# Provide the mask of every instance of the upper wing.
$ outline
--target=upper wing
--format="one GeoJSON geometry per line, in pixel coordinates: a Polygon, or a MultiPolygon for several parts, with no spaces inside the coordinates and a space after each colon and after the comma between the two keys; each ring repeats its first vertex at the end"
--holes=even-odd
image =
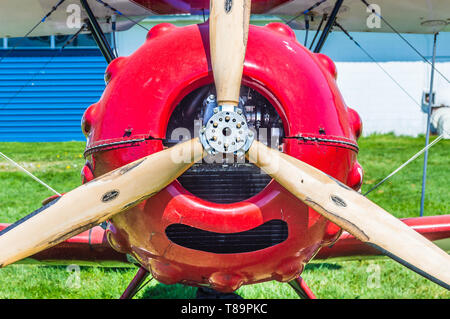
{"type": "MultiPolygon", "coordinates": [[[[366,4],[373,1],[351,0],[345,0],[336,20],[349,31],[376,32],[394,32],[385,21],[389,23],[402,33],[433,33],[437,31],[449,31],[450,15],[450,1],[440,0],[377,0],[369,10],[366,4]],[[372,8],[386,20],[382,22],[377,15],[371,12],[372,8]]],[[[90,0],[89,3],[104,32],[111,32],[110,18],[115,12],[109,8],[104,6],[102,2],[107,4],[122,13],[117,16],[117,30],[125,30],[134,25],[135,21],[154,14],[197,13],[204,9],[209,11],[209,0],[176,0],[172,1],[162,0],[90,0]]],[[[0,37],[22,37],[26,34],[60,2],[59,0],[2,0],[0,7],[0,37]]],[[[310,29],[317,29],[321,19],[324,14],[330,15],[336,0],[252,0],[252,13],[278,15],[288,21],[314,6],[309,15],[314,17],[310,22],[310,29]]],[[[56,34],[75,34],[78,30],[75,21],[79,15],[82,24],[86,16],[79,0],[64,0],[49,17],[34,30],[30,36],[42,36],[56,34]]],[[[303,16],[290,22],[300,29],[304,29],[303,16]]]]}
{"type": "MultiPolygon", "coordinates": [[[[56,6],[61,1],[57,0],[2,0],[0,6],[0,37],[23,37],[56,6]]],[[[57,8],[54,12],[43,21],[38,26],[29,36],[42,36],[64,34],[73,34],[77,32],[87,17],[79,0],[64,0],[57,8]]],[[[94,0],[90,0],[89,4],[104,32],[111,32],[111,28],[110,17],[116,13],[117,19],[117,31],[125,30],[134,25],[134,21],[138,21],[152,14],[150,10],[129,0],[108,0],[102,1],[121,13],[121,15],[109,8],[104,6],[101,2],[94,0]]]]}
{"type": "MultiPolygon", "coordinates": [[[[339,23],[349,31],[366,32],[393,32],[385,20],[401,33],[433,33],[437,31],[449,31],[450,15],[450,1],[444,0],[368,0],[364,1],[361,0],[345,0],[337,16],[337,22],[339,23]],[[383,17],[385,21],[380,20],[379,16],[383,17]],[[371,11],[375,9],[376,15],[371,11]],[[366,4],[371,5],[370,9],[366,4]]],[[[268,11],[267,13],[277,15],[288,17],[294,17],[300,14],[318,2],[317,0],[293,0],[284,3],[268,11]]],[[[310,14],[315,17],[310,23],[310,28],[316,29],[319,24],[321,17],[325,14],[329,15],[334,7],[336,0],[328,0],[311,10],[310,14]]],[[[296,21],[300,29],[304,29],[303,16],[296,21]]]]}

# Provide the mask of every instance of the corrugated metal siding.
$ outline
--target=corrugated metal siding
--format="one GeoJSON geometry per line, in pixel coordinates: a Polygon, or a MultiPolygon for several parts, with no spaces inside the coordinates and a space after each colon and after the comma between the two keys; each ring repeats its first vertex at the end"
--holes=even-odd
{"type": "Polygon", "coordinates": [[[104,72],[107,65],[102,56],[83,56],[81,51],[77,51],[77,56],[62,56],[52,53],[48,56],[37,56],[5,57],[0,63],[0,141],[57,141],[86,140],[82,134],[80,125],[82,116],[86,108],[99,99],[104,89],[104,72]]]}

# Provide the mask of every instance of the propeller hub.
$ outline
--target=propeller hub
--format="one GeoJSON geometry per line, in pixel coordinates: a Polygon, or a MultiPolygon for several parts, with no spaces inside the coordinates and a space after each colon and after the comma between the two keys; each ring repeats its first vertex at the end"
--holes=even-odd
{"type": "Polygon", "coordinates": [[[218,106],[215,97],[211,96],[206,100],[206,110],[205,114],[211,114],[210,116],[206,116],[202,127],[200,130],[200,140],[205,150],[210,154],[215,155],[219,153],[223,153],[227,154],[232,153],[238,156],[243,156],[250,147],[254,139],[255,134],[250,129],[247,124],[247,120],[241,107],[227,104],[218,106]]]}

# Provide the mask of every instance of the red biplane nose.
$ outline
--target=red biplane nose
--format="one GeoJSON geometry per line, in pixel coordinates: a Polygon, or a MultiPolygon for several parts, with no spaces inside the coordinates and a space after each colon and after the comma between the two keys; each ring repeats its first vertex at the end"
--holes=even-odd
{"type": "MultiPolygon", "coordinates": [[[[241,285],[268,280],[288,281],[300,274],[304,265],[321,247],[334,241],[340,232],[339,228],[308,207],[255,166],[246,162],[212,163],[204,161],[196,164],[178,179],[156,195],[133,208],[112,218],[108,237],[114,248],[132,255],[159,280],[165,283],[180,282],[193,285],[209,285],[220,291],[233,291],[241,285]]],[[[208,96],[215,96],[209,51],[209,31],[207,23],[183,27],[163,23],[151,29],[143,46],[130,56],[113,60],[106,73],[107,86],[101,100],[87,110],[83,121],[83,131],[88,137],[86,152],[93,174],[97,176],[144,156],[168,147],[180,137],[189,138],[196,136],[204,120],[208,96]]],[[[355,140],[358,134],[354,114],[345,106],[335,82],[336,70],[333,62],[325,56],[313,54],[296,41],[294,32],[284,24],[272,23],[264,27],[250,26],[242,83],[240,106],[245,114],[247,125],[256,131],[256,137],[279,149],[316,167],[355,188],[358,177],[354,174],[358,147],[355,140]]]]}

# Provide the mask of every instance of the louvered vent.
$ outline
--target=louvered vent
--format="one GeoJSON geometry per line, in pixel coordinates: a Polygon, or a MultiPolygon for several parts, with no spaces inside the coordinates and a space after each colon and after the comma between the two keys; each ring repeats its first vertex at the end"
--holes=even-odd
{"type": "Polygon", "coordinates": [[[166,228],[166,235],[172,242],[183,247],[201,251],[222,254],[245,253],[259,250],[274,246],[283,242],[288,238],[288,230],[287,223],[281,220],[272,220],[257,227],[244,232],[234,233],[219,233],[207,231],[181,224],[172,224],[166,228]]]}

